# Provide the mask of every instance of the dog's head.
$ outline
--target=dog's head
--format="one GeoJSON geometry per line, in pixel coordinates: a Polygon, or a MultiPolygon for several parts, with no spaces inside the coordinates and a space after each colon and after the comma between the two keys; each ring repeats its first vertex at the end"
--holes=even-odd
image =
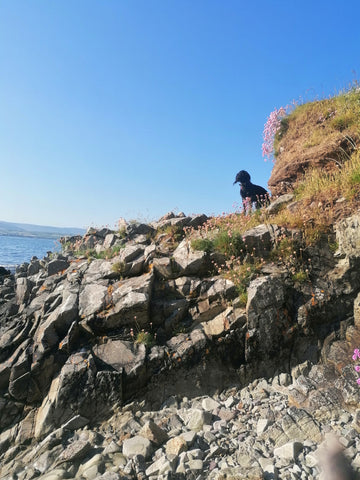
{"type": "Polygon", "coordinates": [[[235,180],[233,184],[240,183],[240,184],[249,183],[251,178],[248,172],[244,170],[242,170],[237,173],[235,180]]]}

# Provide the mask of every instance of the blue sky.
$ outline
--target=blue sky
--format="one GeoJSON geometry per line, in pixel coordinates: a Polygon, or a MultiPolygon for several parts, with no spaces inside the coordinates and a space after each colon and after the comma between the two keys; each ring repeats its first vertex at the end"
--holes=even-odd
{"type": "Polygon", "coordinates": [[[243,168],[250,172],[253,182],[266,187],[272,168],[271,162],[264,162],[261,152],[263,126],[271,111],[292,101],[326,96],[342,89],[360,74],[360,31],[358,24],[360,5],[358,1],[289,1],[263,0],[248,2],[236,0],[0,0],[0,220],[60,226],[114,226],[118,218],[152,220],[171,210],[211,214],[232,211],[234,203],[239,201],[239,187],[232,185],[236,172],[243,168]]]}

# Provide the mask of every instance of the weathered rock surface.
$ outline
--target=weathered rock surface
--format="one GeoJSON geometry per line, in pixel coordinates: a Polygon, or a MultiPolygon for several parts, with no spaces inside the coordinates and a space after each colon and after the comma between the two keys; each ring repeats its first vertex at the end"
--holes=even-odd
{"type": "MultiPolygon", "coordinates": [[[[303,283],[294,281],[288,270],[269,263],[257,278],[250,277],[246,309],[240,304],[236,282],[215,273],[209,253],[192,250],[187,239],[174,244],[174,232],[201,224],[207,217],[169,214],[154,225],[124,224],[121,232],[90,229],[85,236],[66,239],[65,253],[30,262],[17,268],[15,276],[5,273],[0,278],[0,478],[26,480],[34,478],[105,479],[119,478],[180,479],[267,478],[316,479],[319,473],[318,450],[328,432],[335,432],[354,468],[359,468],[360,428],[359,415],[360,391],[356,383],[357,375],[351,363],[352,350],[359,346],[360,244],[358,214],[335,226],[339,247],[335,257],[326,245],[307,251],[314,265],[309,280],[303,283]],[[88,259],[82,255],[88,247],[104,258],[88,259]],[[71,254],[80,251],[80,259],[71,254]]],[[[280,232],[276,225],[261,225],[243,234],[247,255],[266,258],[276,246],[280,232]]]]}

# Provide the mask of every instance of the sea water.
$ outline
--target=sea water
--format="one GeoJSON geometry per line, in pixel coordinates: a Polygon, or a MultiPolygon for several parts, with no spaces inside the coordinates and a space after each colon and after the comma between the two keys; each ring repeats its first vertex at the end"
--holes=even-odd
{"type": "Polygon", "coordinates": [[[17,265],[27,262],[34,256],[38,257],[40,259],[46,256],[47,252],[49,251],[53,252],[61,250],[60,244],[57,240],[53,239],[33,237],[5,236],[0,236],[0,265],[13,271],[17,265]]]}

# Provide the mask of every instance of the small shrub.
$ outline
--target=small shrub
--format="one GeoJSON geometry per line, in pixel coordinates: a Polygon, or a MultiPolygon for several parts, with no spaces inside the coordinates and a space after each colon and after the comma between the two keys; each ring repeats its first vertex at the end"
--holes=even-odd
{"type": "Polygon", "coordinates": [[[118,262],[117,262],[112,265],[112,271],[117,274],[121,276],[122,276],[125,274],[127,266],[125,261],[120,261],[118,262]]]}
{"type": "Polygon", "coordinates": [[[263,264],[263,262],[252,263],[248,262],[241,263],[239,259],[236,264],[226,270],[223,274],[225,278],[227,278],[233,282],[237,288],[241,306],[246,306],[247,302],[247,289],[251,281],[257,277],[260,271],[260,268],[263,264]]]}
{"type": "Polygon", "coordinates": [[[247,291],[243,291],[239,293],[240,306],[245,307],[246,307],[248,298],[247,291]]]}
{"type": "Polygon", "coordinates": [[[118,233],[119,237],[123,239],[127,236],[126,229],[126,228],[127,227],[123,226],[119,228],[118,233]]]}
{"type": "Polygon", "coordinates": [[[141,330],[139,333],[138,331],[135,342],[137,344],[144,344],[145,346],[150,347],[154,345],[155,343],[155,339],[153,335],[151,333],[144,330],[141,330]]]}
{"type": "Polygon", "coordinates": [[[194,250],[204,251],[208,253],[211,253],[214,249],[214,244],[212,240],[208,238],[196,238],[191,241],[191,248],[194,250]]]}
{"type": "Polygon", "coordinates": [[[355,171],[350,175],[349,179],[349,183],[352,185],[355,185],[360,184],[360,171],[355,171]]]}
{"type": "Polygon", "coordinates": [[[156,233],[156,237],[154,237],[158,240],[163,238],[164,236],[166,241],[171,243],[173,248],[176,248],[185,235],[183,228],[176,225],[168,225],[158,229],[156,233]]]}
{"type": "Polygon", "coordinates": [[[225,255],[227,257],[235,257],[240,256],[245,247],[242,239],[242,235],[237,232],[231,232],[231,230],[222,230],[217,233],[213,239],[213,246],[214,250],[225,255]]]}
{"type": "Polygon", "coordinates": [[[308,272],[307,272],[303,270],[299,270],[299,271],[294,273],[292,276],[292,280],[295,282],[299,283],[303,283],[308,280],[309,276],[308,272]]]}
{"type": "Polygon", "coordinates": [[[338,250],[339,244],[337,241],[331,242],[330,240],[328,244],[329,246],[329,248],[332,253],[334,253],[338,250]]]}
{"type": "Polygon", "coordinates": [[[336,116],[336,117],[331,120],[331,126],[335,129],[341,132],[347,129],[357,122],[359,120],[356,115],[355,116],[353,111],[348,111],[341,114],[336,116]]]}
{"type": "Polygon", "coordinates": [[[283,137],[286,133],[289,127],[289,121],[288,117],[285,117],[281,119],[279,128],[277,132],[275,133],[273,141],[273,154],[275,158],[279,155],[279,143],[283,137]]]}

